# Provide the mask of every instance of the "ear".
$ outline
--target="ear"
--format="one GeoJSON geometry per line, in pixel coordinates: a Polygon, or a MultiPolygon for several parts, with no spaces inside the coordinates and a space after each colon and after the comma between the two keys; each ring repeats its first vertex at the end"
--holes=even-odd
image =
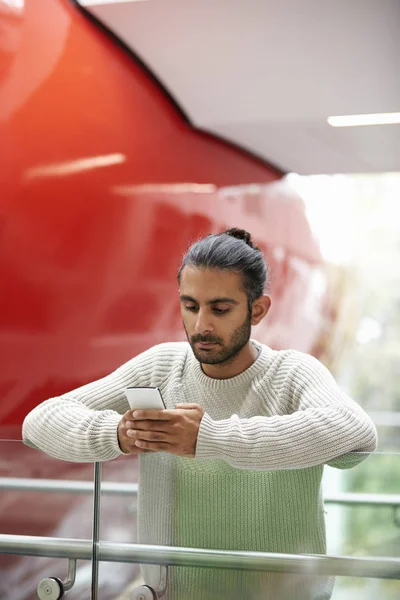
{"type": "Polygon", "coordinates": [[[253,302],[251,324],[254,325],[258,325],[261,321],[267,314],[270,308],[271,304],[271,298],[267,295],[263,295],[257,299],[253,302]]]}

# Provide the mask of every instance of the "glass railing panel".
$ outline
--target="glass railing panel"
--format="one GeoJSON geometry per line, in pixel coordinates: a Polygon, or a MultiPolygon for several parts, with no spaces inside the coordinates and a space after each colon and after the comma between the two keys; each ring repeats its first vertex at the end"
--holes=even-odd
{"type": "Polygon", "coordinates": [[[328,551],[333,554],[352,555],[400,556],[400,504],[397,511],[390,502],[400,501],[400,478],[395,475],[400,472],[400,453],[379,453],[371,456],[364,462],[353,469],[344,471],[327,467],[325,470],[324,483],[326,518],[328,537],[328,551]],[[340,498],[338,502],[330,503],[331,496],[340,498]]]}
{"type": "MultiPolygon", "coordinates": [[[[400,558],[400,528],[392,505],[380,506],[385,500],[393,501],[392,495],[400,496],[400,480],[394,475],[400,472],[400,453],[379,451],[351,469],[325,468],[324,481],[328,554],[339,556],[400,558]],[[333,497],[340,500],[332,502],[333,497]]],[[[125,457],[102,465],[102,481],[100,542],[137,542],[137,522],[135,485],[138,481],[138,461],[136,457],[125,457]]],[[[395,597],[400,597],[400,580],[354,577],[337,577],[331,600],[346,600],[350,598],[390,600],[395,597]]],[[[99,599],[104,600],[127,600],[132,589],[143,583],[137,564],[99,563],[99,599]]]]}
{"type": "MultiPolygon", "coordinates": [[[[137,543],[137,497],[136,493],[139,469],[139,462],[137,456],[128,456],[102,464],[102,478],[100,516],[100,541],[122,543],[137,543]],[[123,485],[126,489],[119,492],[111,488],[123,485]]],[[[130,590],[139,585],[141,581],[139,565],[131,563],[99,562],[99,600],[128,600],[130,590]]]]}
{"type": "Polygon", "coordinates": [[[399,580],[365,578],[353,577],[336,577],[332,596],[330,600],[398,600],[400,596],[399,593],[399,580]]]}
{"type": "MultiPolygon", "coordinates": [[[[385,445],[380,443],[379,450],[353,469],[342,470],[326,467],[324,477],[324,487],[328,553],[333,555],[363,557],[370,556],[400,558],[400,479],[396,474],[400,473],[400,452],[381,450],[385,445]],[[328,498],[337,498],[337,502],[331,503],[328,498]]],[[[349,598],[367,600],[371,599],[389,600],[400,597],[400,580],[392,580],[343,577],[339,577],[336,581],[332,600],[345,600],[349,598]]]]}
{"type": "MultiPolygon", "coordinates": [[[[0,440],[0,535],[49,537],[58,540],[66,538],[71,539],[89,540],[91,547],[93,512],[93,465],[66,462],[54,459],[39,451],[26,446],[20,441],[0,440]],[[75,489],[68,491],[64,490],[67,486],[75,489]]],[[[5,553],[0,555],[0,598],[8,600],[31,600],[36,597],[36,589],[40,580],[46,577],[57,577],[64,581],[67,575],[69,561],[65,558],[51,558],[8,554],[5,548],[5,553]]],[[[70,600],[79,600],[90,598],[91,576],[91,560],[79,560],[77,564],[76,583],[67,595],[70,600]]]]}
{"type": "Polygon", "coordinates": [[[396,413],[392,412],[393,413],[376,413],[376,419],[377,421],[376,425],[379,441],[379,448],[381,452],[400,452],[400,412],[396,413]]]}

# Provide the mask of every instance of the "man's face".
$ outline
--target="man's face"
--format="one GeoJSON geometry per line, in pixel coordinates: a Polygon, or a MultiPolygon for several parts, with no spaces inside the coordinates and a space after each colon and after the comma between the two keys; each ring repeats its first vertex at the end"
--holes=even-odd
{"type": "Polygon", "coordinates": [[[251,331],[251,316],[249,312],[247,295],[241,288],[241,280],[239,274],[229,271],[185,267],[182,272],[180,284],[180,292],[181,312],[186,335],[196,357],[202,364],[218,364],[225,363],[237,355],[249,340],[251,331]]]}

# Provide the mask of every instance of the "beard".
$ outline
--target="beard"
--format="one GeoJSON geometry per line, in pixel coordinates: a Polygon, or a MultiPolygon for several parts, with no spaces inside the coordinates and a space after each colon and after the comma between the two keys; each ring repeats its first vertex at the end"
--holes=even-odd
{"type": "Polygon", "coordinates": [[[190,337],[185,327],[186,336],[196,358],[200,363],[213,365],[225,363],[237,356],[242,349],[249,341],[251,333],[251,314],[249,313],[243,323],[238,327],[234,331],[230,338],[229,342],[225,344],[222,339],[215,336],[197,334],[190,337]],[[203,349],[196,347],[196,342],[208,342],[218,344],[208,349],[203,349]]]}

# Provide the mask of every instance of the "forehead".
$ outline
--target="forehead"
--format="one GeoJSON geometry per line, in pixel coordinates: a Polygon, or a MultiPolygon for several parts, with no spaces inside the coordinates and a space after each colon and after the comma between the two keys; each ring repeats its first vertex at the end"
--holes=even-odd
{"type": "Polygon", "coordinates": [[[211,298],[224,297],[229,297],[239,302],[247,300],[247,297],[241,286],[241,275],[235,272],[225,270],[199,268],[186,266],[182,271],[180,285],[180,294],[190,296],[200,302],[205,301],[211,298]]]}

